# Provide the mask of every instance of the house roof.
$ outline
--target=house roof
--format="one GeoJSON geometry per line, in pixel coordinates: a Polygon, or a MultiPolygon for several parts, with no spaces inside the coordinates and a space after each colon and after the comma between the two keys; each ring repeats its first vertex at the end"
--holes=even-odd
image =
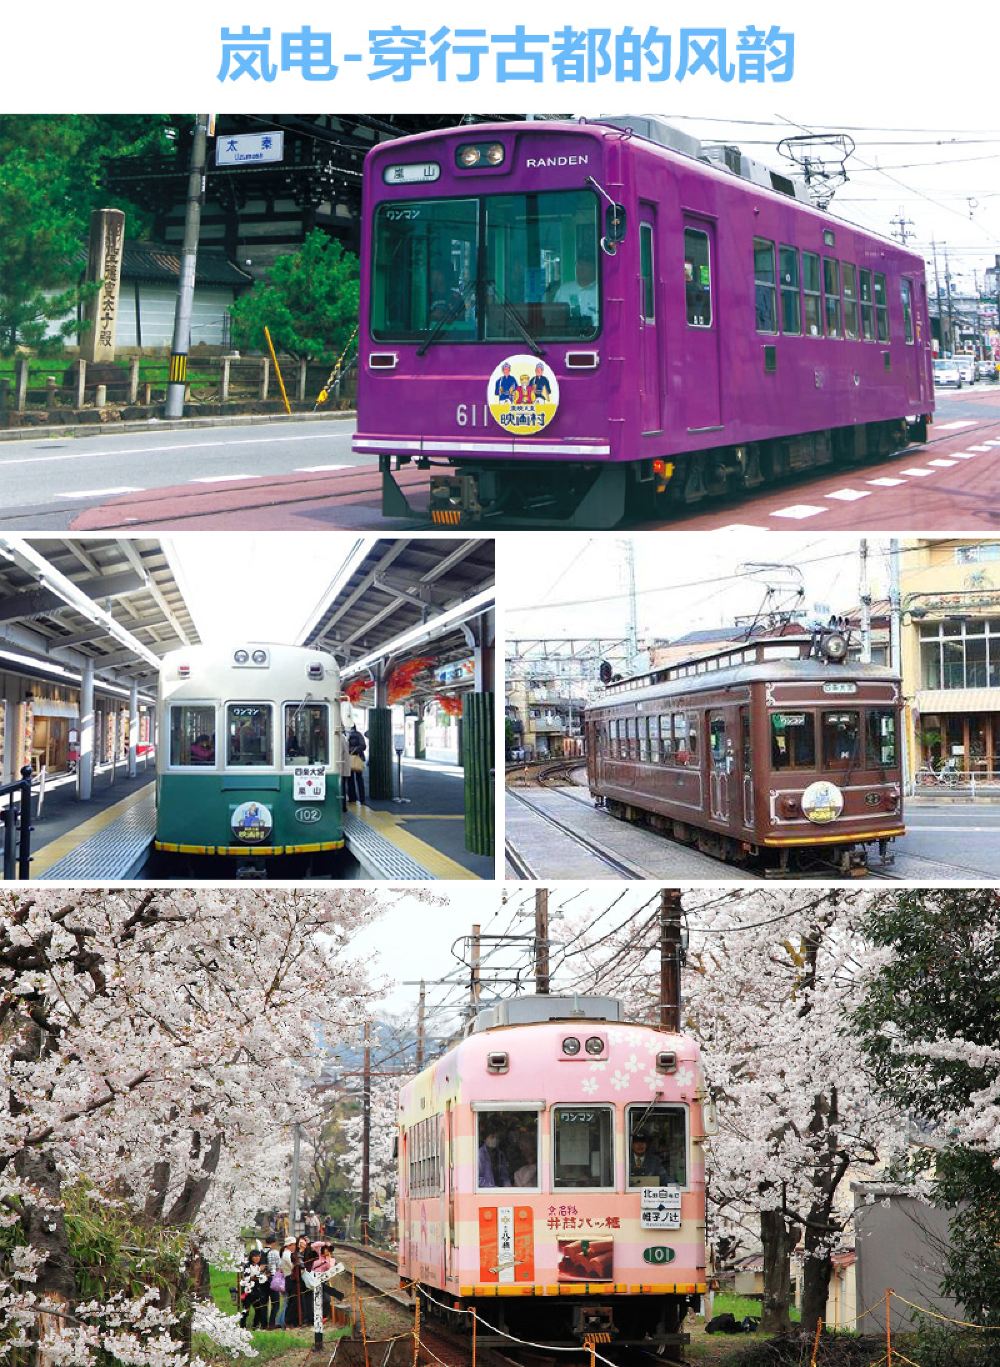
{"type": "MultiPolygon", "coordinates": [[[[121,274],[123,279],[176,284],[180,274],[180,252],[175,246],[160,243],[125,241],[121,274]]],[[[253,276],[230,260],[221,249],[199,246],[196,268],[196,284],[206,286],[246,287],[253,283],[253,276]]],[[[78,252],[78,258],[86,265],[87,249],[83,245],[78,252]]]]}

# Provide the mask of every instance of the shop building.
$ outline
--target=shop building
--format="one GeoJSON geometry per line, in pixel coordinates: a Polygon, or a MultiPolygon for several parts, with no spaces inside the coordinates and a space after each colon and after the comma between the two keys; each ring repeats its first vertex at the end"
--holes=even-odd
{"type": "Polygon", "coordinates": [[[1000,773],[1000,540],[941,540],[908,541],[901,550],[901,636],[903,689],[906,706],[911,774],[921,767],[945,765],[981,780],[1000,773]]]}

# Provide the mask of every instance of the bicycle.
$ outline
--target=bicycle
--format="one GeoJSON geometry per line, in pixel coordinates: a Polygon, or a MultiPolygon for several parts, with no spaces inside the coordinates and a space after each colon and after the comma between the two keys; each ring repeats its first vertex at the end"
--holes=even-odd
{"type": "Polygon", "coordinates": [[[944,761],[936,770],[931,762],[917,770],[914,779],[914,787],[941,787],[954,788],[959,783],[959,776],[957,766],[954,761],[944,761]]]}

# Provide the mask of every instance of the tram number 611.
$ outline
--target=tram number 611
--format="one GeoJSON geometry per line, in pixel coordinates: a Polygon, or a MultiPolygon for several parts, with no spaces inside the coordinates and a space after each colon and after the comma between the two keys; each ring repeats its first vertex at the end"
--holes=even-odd
{"type": "Polygon", "coordinates": [[[489,404],[473,404],[459,403],[456,409],[456,424],[460,427],[487,427],[490,421],[489,404]]]}

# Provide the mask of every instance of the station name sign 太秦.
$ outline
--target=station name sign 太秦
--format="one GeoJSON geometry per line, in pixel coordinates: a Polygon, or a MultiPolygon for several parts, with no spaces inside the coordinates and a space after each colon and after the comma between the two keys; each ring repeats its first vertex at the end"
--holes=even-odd
{"type": "Polygon", "coordinates": [[[215,149],[215,165],[220,166],[232,166],[282,162],[284,157],[284,133],[281,129],[258,133],[224,134],[217,137],[215,149]]]}

